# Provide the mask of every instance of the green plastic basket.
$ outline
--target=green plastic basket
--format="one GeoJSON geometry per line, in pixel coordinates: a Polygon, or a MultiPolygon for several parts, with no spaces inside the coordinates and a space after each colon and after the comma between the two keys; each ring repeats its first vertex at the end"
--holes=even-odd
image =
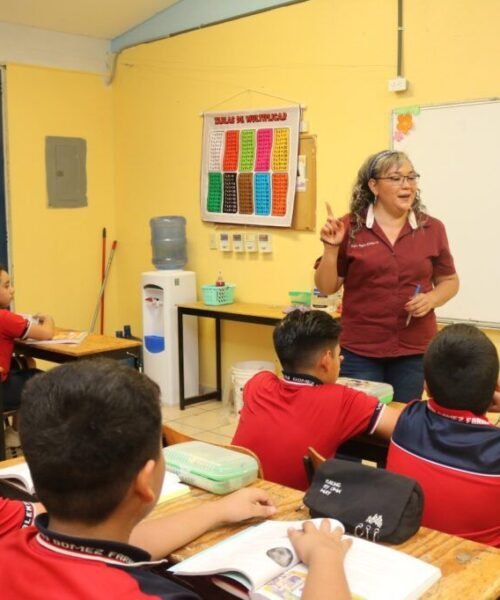
{"type": "Polygon", "coordinates": [[[311,306],[312,291],[289,291],[288,295],[289,295],[290,302],[292,306],[311,306]]]}
{"type": "Polygon", "coordinates": [[[202,285],[202,291],[203,301],[205,305],[222,305],[234,303],[234,291],[236,286],[233,284],[227,284],[223,286],[207,285],[202,285]]]}

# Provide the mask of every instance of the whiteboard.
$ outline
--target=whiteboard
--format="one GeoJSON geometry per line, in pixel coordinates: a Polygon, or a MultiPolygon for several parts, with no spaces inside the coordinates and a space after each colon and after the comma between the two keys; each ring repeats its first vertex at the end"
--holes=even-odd
{"type": "Polygon", "coordinates": [[[406,152],[420,176],[421,197],[428,213],[444,222],[460,282],[460,289],[457,296],[435,311],[439,321],[471,321],[486,327],[500,327],[500,100],[489,100],[455,104],[415,107],[394,110],[391,118],[392,144],[394,149],[406,152]]]}

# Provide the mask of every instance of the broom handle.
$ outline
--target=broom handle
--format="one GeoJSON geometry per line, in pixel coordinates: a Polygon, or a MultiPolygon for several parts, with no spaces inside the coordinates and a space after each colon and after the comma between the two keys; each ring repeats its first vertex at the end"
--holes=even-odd
{"type": "Polygon", "coordinates": [[[113,259],[117,244],[115,239],[112,244],[110,253],[106,267],[105,273],[98,296],[97,302],[94,313],[93,318],[89,330],[90,334],[94,330],[101,303],[101,299],[105,289],[111,265],[113,259]]]}
{"type": "MultiPolygon", "coordinates": [[[[102,249],[101,272],[101,285],[104,280],[105,276],[106,254],[106,239],[107,235],[106,228],[103,228],[102,235],[102,249]]],[[[105,301],[104,303],[105,296],[104,291],[101,297],[100,310],[100,334],[102,335],[104,332],[104,313],[105,301]]]]}

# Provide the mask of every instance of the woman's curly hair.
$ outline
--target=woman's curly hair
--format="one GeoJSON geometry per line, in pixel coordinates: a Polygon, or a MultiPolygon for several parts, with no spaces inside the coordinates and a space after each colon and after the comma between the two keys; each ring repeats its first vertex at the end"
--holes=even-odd
{"type": "MultiPolygon", "coordinates": [[[[384,150],[368,157],[362,165],[358,172],[357,179],[353,188],[350,204],[350,209],[351,217],[354,221],[354,225],[351,229],[350,235],[353,239],[356,233],[361,229],[365,222],[366,213],[369,205],[375,202],[375,197],[368,185],[369,180],[384,175],[392,167],[401,165],[403,161],[407,161],[411,162],[407,155],[403,152],[397,151],[384,150]]],[[[416,220],[419,227],[424,223],[426,218],[425,207],[421,201],[419,188],[417,189],[416,196],[412,208],[415,214],[416,220]]]]}

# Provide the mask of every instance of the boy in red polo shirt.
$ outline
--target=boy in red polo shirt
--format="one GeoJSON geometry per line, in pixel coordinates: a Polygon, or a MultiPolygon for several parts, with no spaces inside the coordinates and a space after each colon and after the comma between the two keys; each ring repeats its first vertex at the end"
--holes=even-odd
{"type": "Polygon", "coordinates": [[[422,524],[428,527],[495,546],[500,546],[500,518],[498,510],[500,503],[500,429],[491,424],[486,417],[486,411],[500,411],[499,360],[496,348],[486,335],[474,326],[463,324],[456,324],[447,327],[435,336],[424,356],[424,370],[429,402],[412,402],[402,413],[394,431],[389,450],[387,468],[418,480],[424,491],[424,508],[422,524]]]}
{"type": "MultiPolygon", "coordinates": [[[[15,339],[24,339],[28,337],[38,340],[47,340],[52,338],[54,334],[54,322],[51,316],[37,314],[35,317],[29,318],[13,313],[8,309],[14,297],[14,289],[11,284],[9,275],[4,267],[0,264],[0,374],[3,398],[3,411],[15,410],[19,409],[21,393],[26,381],[39,372],[34,366],[34,360],[25,361],[28,368],[12,368],[12,357],[15,339]]],[[[20,447],[19,434],[14,427],[8,427],[5,432],[5,446],[10,447],[20,447]]]]}
{"type": "MultiPolygon", "coordinates": [[[[223,498],[143,524],[138,524],[153,508],[159,496],[165,471],[161,442],[161,413],[159,387],[145,375],[108,358],[63,364],[35,378],[27,384],[23,397],[20,423],[24,449],[38,496],[49,512],[36,516],[35,525],[7,534],[0,542],[0,588],[3,598],[68,598],[147,600],[200,600],[199,596],[153,571],[166,561],[151,562],[151,555],[133,543],[145,547],[157,557],[166,555],[215,527],[248,519],[269,517],[277,512],[268,493],[260,488],[245,488],[223,498]]],[[[318,530],[311,522],[301,531],[290,530],[289,536],[299,556],[310,567],[304,598],[331,598],[332,591],[339,599],[349,598],[342,562],[351,542],[341,540],[341,530],[330,531],[329,522],[324,520],[318,530]]]]}
{"type": "Polygon", "coordinates": [[[324,311],[316,310],[305,312],[296,310],[289,314],[276,326],[273,336],[275,350],[283,368],[283,379],[268,371],[259,372],[245,385],[243,393],[244,404],[232,443],[249,448],[257,454],[262,464],[265,478],[295,488],[304,490],[309,486],[302,460],[309,446],[314,447],[322,456],[331,457],[343,442],[361,433],[375,434],[389,440],[398,416],[398,412],[382,404],[374,397],[336,383],[341,363],[339,340],[341,329],[340,323],[324,311]]]}

